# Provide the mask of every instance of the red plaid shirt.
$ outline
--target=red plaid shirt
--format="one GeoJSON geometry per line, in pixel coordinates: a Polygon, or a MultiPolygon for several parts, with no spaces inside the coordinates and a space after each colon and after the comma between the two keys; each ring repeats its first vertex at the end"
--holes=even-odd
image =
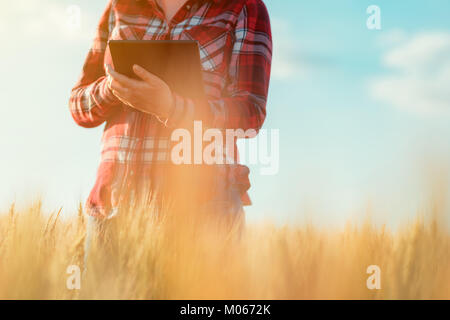
{"type": "MultiPolygon", "coordinates": [[[[117,203],[130,193],[135,179],[154,184],[164,177],[163,169],[157,169],[159,164],[169,161],[171,142],[169,138],[173,129],[195,120],[202,120],[204,127],[227,129],[260,129],[264,121],[270,74],[272,47],[270,24],[266,8],[261,0],[188,0],[169,23],[155,0],[111,0],[102,15],[93,44],[86,59],[80,79],[72,91],[69,104],[71,114],[78,125],[89,128],[98,126],[106,122],[102,142],[101,160],[95,185],[87,201],[88,213],[95,216],[109,216],[117,203]],[[109,39],[120,40],[198,40],[207,101],[197,101],[185,98],[174,93],[175,103],[170,117],[163,122],[154,116],[137,111],[122,104],[111,92],[106,83],[104,64],[113,64],[106,44],[109,39]]],[[[244,205],[250,204],[246,191],[249,187],[247,167],[230,164],[231,172],[219,179],[228,179],[243,186],[242,198],[244,205]]]]}

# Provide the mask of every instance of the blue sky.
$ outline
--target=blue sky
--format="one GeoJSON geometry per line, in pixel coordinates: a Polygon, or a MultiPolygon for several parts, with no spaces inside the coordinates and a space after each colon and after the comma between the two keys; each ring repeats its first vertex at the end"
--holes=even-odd
{"type": "MultiPolygon", "coordinates": [[[[280,133],[280,169],[278,175],[261,176],[257,166],[252,166],[252,183],[251,196],[255,205],[247,209],[249,221],[259,221],[269,219],[284,223],[308,221],[326,225],[337,225],[363,217],[371,209],[376,220],[393,225],[413,217],[417,210],[426,204],[432,168],[450,163],[450,137],[450,1],[332,1],[266,0],[273,26],[274,56],[266,129],[278,129],[280,133]],[[368,30],[366,8],[374,3],[381,9],[381,30],[368,30]]],[[[78,76],[96,24],[107,1],[18,0],[0,12],[0,33],[5,44],[0,54],[0,68],[4,76],[0,80],[0,96],[3,106],[0,110],[1,156],[0,161],[0,207],[5,208],[14,200],[25,202],[38,192],[42,195],[48,208],[63,206],[66,213],[73,211],[78,201],[85,198],[94,181],[98,158],[101,129],[88,130],[77,127],[70,117],[67,107],[68,95],[78,76]],[[81,10],[81,29],[71,30],[67,28],[67,8],[77,4],[81,10]]]]}

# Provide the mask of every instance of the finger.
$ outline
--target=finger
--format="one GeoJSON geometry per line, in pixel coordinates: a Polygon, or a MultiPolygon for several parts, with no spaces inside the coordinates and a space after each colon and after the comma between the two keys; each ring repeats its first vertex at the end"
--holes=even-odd
{"type": "Polygon", "coordinates": [[[110,70],[113,70],[112,66],[110,64],[106,64],[104,65],[105,69],[105,73],[108,75],[110,72],[110,70]]]}
{"type": "Polygon", "coordinates": [[[111,75],[111,70],[114,70],[110,64],[105,64],[105,72],[106,76],[110,79],[112,78],[111,75]]]}
{"type": "Polygon", "coordinates": [[[108,75],[107,74],[106,81],[107,85],[110,90],[112,90],[111,84],[112,82],[112,78],[108,75]]]}
{"type": "Polygon", "coordinates": [[[125,97],[121,95],[121,94],[116,91],[113,91],[113,92],[118,99],[124,104],[136,110],[140,110],[139,111],[145,112],[145,110],[142,110],[138,108],[131,102],[125,97]]]}
{"type": "Polygon", "coordinates": [[[133,64],[133,70],[136,75],[143,80],[148,83],[153,83],[157,82],[162,81],[160,78],[153,74],[147,71],[147,70],[140,66],[135,64],[134,66],[133,64]]]}
{"type": "Polygon", "coordinates": [[[131,102],[133,99],[132,95],[130,95],[130,91],[121,89],[112,89],[113,93],[115,93],[116,96],[121,98],[129,102],[131,102]]]}
{"type": "Polygon", "coordinates": [[[111,81],[109,85],[111,90],[115,90],[121,93],[126,94],[129,92],[129,88],[124,86],[119,82],[117,80],[111,79],[111,81]]]}
{"type": "Polygon", "coordinates": [[[131,106],[132,106],[132,104],[124,95],[119,92],[115,90],[112,90],[113,94],[123,103],[126,105],[131,106]]]}
{"type": "Polygon", "coordinates": [[[109,69],[109,75],[115,80],[119,82],[124,86],[130,88],[132,88],[138,86],[140,83],[140,81],[132,79],[115,71],[116,70],[109,69]]]}

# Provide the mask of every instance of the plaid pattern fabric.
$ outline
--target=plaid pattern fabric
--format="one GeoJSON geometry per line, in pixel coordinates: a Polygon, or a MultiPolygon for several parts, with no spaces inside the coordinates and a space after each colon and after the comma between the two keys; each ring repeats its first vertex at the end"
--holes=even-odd
{"type": "MultiPolygon", "coordinates": [[[[157,166],[170,161],[171,133],[174,129],[191,125],[194,120],[201,120],[205,127],[225,129],[260,129],[264,121],[270,74],[272,47],[270,24],[267,11],[261,0],[189,0],[168,23],[161,9],[154,0],[112,0],[108,4],[100,20],[95,38],[85,61],[81,76],[72,91],[69,104],[71,114],[76,123],[83,127],[90,128],[106,123],[102,140],[101,160],[95,185],[87,201],[88,212],[92,215],[107,216],[120,199],[130,191],[133,179],[154,179],[163,179],[163,169],[157,166]],[[174,93],[175,103],[169,119],[163,119],[137,111],[124,105],[115,97],[107,86],[104,65],[113,63],[107,45],[108,39],[119,40],[198,40],[207,100],[194,100],[185,98],[174,93]],[[152,171],[151,178],[144,173],[152,171]]],[[[226,178],[243,186],[243,204],[251,204],[245,191],[249,188],[247,167],[237,165],[225,165],[227,171],[226,178]]],[[[239,161],[235,145],[235,160],[239,161]]]]}

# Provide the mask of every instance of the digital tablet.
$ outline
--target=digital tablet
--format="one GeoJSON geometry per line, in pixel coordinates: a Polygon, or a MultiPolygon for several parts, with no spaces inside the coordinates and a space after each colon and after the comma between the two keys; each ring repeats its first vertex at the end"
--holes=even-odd
{"type": "Polygon", "coordinates": [[[114,69],[118,72],[134,79],[138,79],[132,69],[134,64],[139,65],[166,82],[173,91],[186,98],[204,98],[204,92],[202,70],[198,44],[196,41],[158,40],[109,40],[109,47],[113,61],[114,69]]]}

